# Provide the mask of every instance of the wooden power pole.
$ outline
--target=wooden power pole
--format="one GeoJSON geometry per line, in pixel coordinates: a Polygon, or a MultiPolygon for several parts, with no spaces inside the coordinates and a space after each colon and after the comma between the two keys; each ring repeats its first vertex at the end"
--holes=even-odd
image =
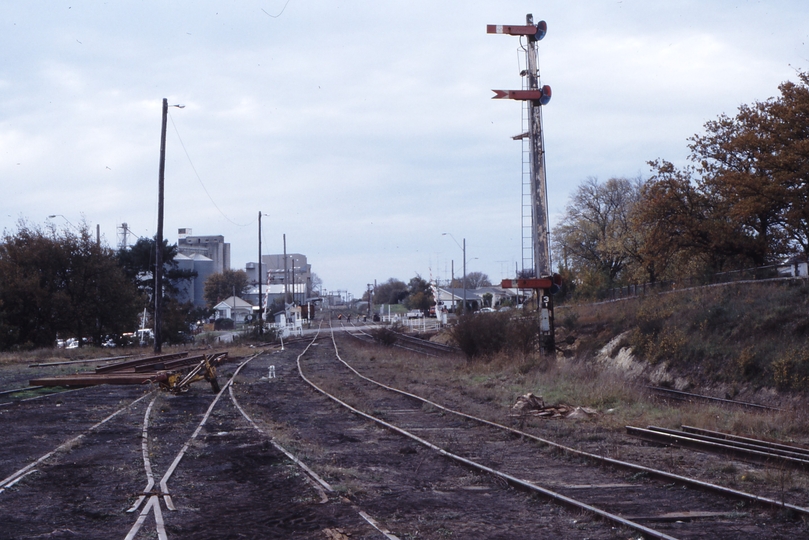
{"type": "Polygon", "coordinates": [[[164,183],[165,161],[166,131],[168,106],[167,99],[163,97],[162,104],[162,119],[160,149],[159,166],[158,216],[157,230],[155,246],[155,277],[154,299],[155,303],[154,324],[154,352],[159,354],[162,350],[162,289],[163,267],[163,254],[162,250],[163,238],[164,204],[164,183]]]}

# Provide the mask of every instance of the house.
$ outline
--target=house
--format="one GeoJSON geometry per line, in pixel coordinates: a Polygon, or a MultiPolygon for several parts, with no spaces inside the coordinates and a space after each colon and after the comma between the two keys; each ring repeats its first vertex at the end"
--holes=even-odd
{"type": "Polygon", "coordinates": [[[778,265],[777,271],[779,276],[783,277],[787,276],[794,277],[805,277],[809,276],[809,266],[806,257],[802,255],[798,255],[791,258],[778,265]]]}
{"type": "Polygon", "coordinates": [[[273,315],[274,323],[270,326],[276,329],[280,336],[285,338],[291,335],[299,336],[302,335],[302,324],[301,307],[290,305],[283,311],[279,311],[273,315]]]}
{"type": "MultiPolygon", "coordinates": [[[[494,286],[476,288],[474,289],[466,289],[465,293],[467,309],[475,311],[483,307],[489,307],[498,308],[507,298],[513,305],[517,303],[518,296],[516,291],[494,286]]],[[[443,304],[449,311],[454,312],[459,311],[463,303],[464,295],[464,288],[438,287],[438,302],[443,304]]]]}
{"type": "Polygon", "coordinates": [[[215,315],[215,319],[228,318],[237,323],[247,322],[253,314],[253,305],[235,296],[231,296],[214,306],[215,315]]]}

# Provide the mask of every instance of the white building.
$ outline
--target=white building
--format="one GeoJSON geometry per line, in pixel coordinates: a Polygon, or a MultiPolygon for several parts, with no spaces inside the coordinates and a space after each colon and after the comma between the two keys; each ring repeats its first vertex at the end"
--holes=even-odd
{"type": "Polygon", "coordinates": [[[235,296],[231,296],[214,306],[215,314],[216,319],[226,318],[231,319],[235,322],[240,323],[249,321],[249,317],[253,314],[253,305],[235,296]]]}

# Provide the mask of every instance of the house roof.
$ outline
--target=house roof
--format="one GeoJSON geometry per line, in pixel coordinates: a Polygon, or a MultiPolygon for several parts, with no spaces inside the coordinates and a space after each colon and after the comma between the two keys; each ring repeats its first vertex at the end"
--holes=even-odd
{"type": "Polygon", "coordinates": [[[253,305],[246,301],[240,298],[235,296],[231,296],[218,304],[213,308],[216,309],[224,308],[228,307],[232,309],[245,308],[252,309],[253,305]]]}
{"type": "MultiPolygon", "coordinates": [[[[505,296],[516,296],[515,293],[500,287],[493,286],[491,287],[483,287],[475,289],[470,288],[466,289],[466,296],[467,300],[481,299],[484,294],[489,293],[498,297],[505,296]]],[[[439,296],[442,301],[463,301],[464,295],[464,288],[452,288],[438,287],[439,296]]]]}

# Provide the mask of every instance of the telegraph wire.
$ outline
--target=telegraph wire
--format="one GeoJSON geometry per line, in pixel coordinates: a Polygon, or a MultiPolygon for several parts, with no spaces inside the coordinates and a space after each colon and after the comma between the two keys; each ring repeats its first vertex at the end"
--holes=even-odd
{"type": "Polygon", "coordinates": [[[262,8],[261,9],[265,14],[272,18],[279,18],[283,13],[290,1],[291,0],[287,0],[282,9],[278,14],[279,15],[272,15],[262,8]]]}
{"type": "Polygon", "coordinates": [[[204,184],[194,165],[184,144],[171,114],[168,114],[182,148],[197,179],[211,202],[221,215],[228,221],[234,225],[241,227],[247,227],[257,222],[257,218],[250,222],[245,224],[238,223],[229,218],[221,209],[210,194],[204,184]]]}

